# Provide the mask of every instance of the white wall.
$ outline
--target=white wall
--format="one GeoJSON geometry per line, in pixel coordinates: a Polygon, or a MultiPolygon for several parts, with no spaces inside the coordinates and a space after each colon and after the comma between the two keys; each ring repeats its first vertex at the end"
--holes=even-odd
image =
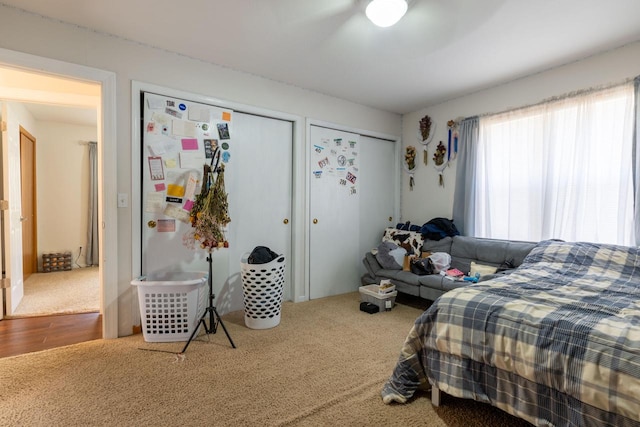
{"type": "MultiPolygon", "coordinates": [[[[117,80],[117,192],[130,193],[132,184],[131,163],[131,81],[135,80],[229,101],[297,115],[388,135],[399,135],[401,131],[401,120],[400,116],[240,72],[98,33],[0,5],[0,47],[4,48],[114,72],[117,80]]],[[[119,301],[118,306],[120,335],[131,334],[133,306],[130,282],[132,278],[132,251],[131,208],[120,208],[118,212],[118,254],[117,267],[119,301]]]]}
{"type": "Polygon", "coordinates": [[[85,142],[97,140],[97,129],[94,127],[43,121],[38,121],[39,132],[36,145],[36,152],[38,236],[39,269],[41,265],[41,254],[46,253],[72,251],[72,268],[86,266],[85,257],[87,245],[87,235],[89,184],[89,147],[85,142]],[[80,245],[83,249],[82,255],[78,258],[80,245]]]}
{"type": "MultiPolygon", "coordinates": [[[[408,145],[413,145],[422,150],[417,138],[420,119],[428,114],[437,126],[433,141],[429,145],[429,163],[426,167],[422,163],[422,151],[418,155],[418,168],[415,174],[416,183],[413,191],[409,191],[408,175],[403,172],[402,197],[401,207],[403,221],[410,221],[420,225],[435,217],[452,217],[453,198],[455,185],[456,161],[444,171],[444,187],[438,186],[438,177],[432,161],[433,151],[440,140],[447,146],[447,120],[499,112],[536,103],[549,98],[588,88],[615,83],[640,75],[640,41],[606,53],[595,56],[509,83],[404,115],[402,132],[403,150],[408,145]]],[[[471,66],[460,62],[459,67],[471,66]]]]}

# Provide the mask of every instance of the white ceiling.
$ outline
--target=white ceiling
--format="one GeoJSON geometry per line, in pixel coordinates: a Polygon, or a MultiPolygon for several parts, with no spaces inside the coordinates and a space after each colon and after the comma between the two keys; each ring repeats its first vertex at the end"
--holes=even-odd
{"type": "Polygon", "coordinates": [[[640,40],[640,0],[409,0],[409,11],[396,26],[384,29],[376,27],[365,18],[363,0],[56,0],[1,0],[5,4],[73,24],[270,79],[396,113],[407,113],[447,100],[539,72],[636,41],[640,40]]]}

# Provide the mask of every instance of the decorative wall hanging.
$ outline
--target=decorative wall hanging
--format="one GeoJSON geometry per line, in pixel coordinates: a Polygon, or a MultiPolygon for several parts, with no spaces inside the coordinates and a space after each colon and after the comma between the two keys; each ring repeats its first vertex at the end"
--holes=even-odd
{"type": "Polygon", "coordinates": [[[224,231],[227,225],[231,221],[228,212],[227,194],[225,190],[224,172],[225,166],[219,165],[220,153],[217,148],[210,165],[204,165],[204,176],[201,191],[198,195],[190,212],[190,221],[193,229],[186,236],[185,244],[189,247],[194,247],[197,241],[200,247],[210,252],[216,249],[230,246],[225,238],[224,231]]]}
{"type": "Polygon", "coordinates": [[[419,121],[419,127],[418,140],[423,146],[423,162],[426,166],[428,163],[428,145],[431,141],[435,132],[435,123],[432,122],[430,116],[426,115],[419,121]]]}
{"type": "Polygon", "coordinates": [[[458,147],[458,137],[457,122],[454,120],[450,120],[447,122],[448,132],[447,161],[453,160],[457,157],[458,147]]]}
{"type": "Polygon", "coordinates": [[[416,154],[416,150],[414,146],[407,146],[405,150],[405,154],[403,166],[406,172],[409,173],[409,182],[410,190],[412,191],[415,183],[414,176],[414,172],[416,168],[416,164],[415,160],[416,154]]]}
{"type": "Polygon", "coordinates": [[[448,152],[447,148],[444,145],[442,141],[440,141],[434,153],[433,159],[435,168],[439,174],[439,185],[444,187],[443,173],[444,169],[448,166],[448,162],[447,158],[448,152]]]}

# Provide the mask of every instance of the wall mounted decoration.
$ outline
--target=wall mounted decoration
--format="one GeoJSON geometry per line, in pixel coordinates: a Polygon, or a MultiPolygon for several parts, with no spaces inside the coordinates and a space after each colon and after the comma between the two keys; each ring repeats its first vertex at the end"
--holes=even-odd
{"type": "Polygon", "coordinates": [[[419,125],[418,140],[423,146],[423,162],[426,166],[428,163],[428,145],[431,141],[435,132],[436,127],[429,116],[426,115],[420,120],[419,125]]]}
{"type": "Polygon", "coordinates": [[[435,168],[439,174],[439,185],[444,187],[443,172],[446,167],[447,167],[448,163],[448,150],[444,145],[442,141],[440,141],[434,153],[433,159],[435,168]]]}
{"type": "Polygon", "coordinates": [[[412,191],[415,183],[414,176],[414,172],[416,168],[416,164],[415,160],[416,154],[416,148],[413,146],[407,146],[405,150],[405,154],[403,166],[406,172],[409,173],[409,180],[410,190],[412,191]]]}
{"type": "Polygon", "coordinates": [[[450,120],[447,122],[448,132],[448,143],[447,150],[448,152],[447,157],[447,161],[453,160],[457,157],[458,147],[458,137],[457,122],[454,120],[450,120]]]}

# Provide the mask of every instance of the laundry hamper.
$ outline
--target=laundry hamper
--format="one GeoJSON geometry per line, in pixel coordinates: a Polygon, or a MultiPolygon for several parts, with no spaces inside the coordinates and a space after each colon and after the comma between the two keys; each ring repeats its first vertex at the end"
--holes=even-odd
{"type": "Polygon", "coordinates": [[[275,327],[280,323],[284,281],[285,277],[285,258],[282,254],[269,263],[259,264],[249,264],[247,261],[250,253],[246,253],[241,259],[241,271],[245,312],[245,325],[252,329],[266,329],[275,327]]]}
{"type": "Polygon", "coordinates": [[[162,273],[152,273],[132,281],[131,284],[137,287],[142,329],[144,340],[148,342],[164,342],[187,341],[200,319],[206,308],[208,294],[206,285],[209,274],[202,272],[166,272],[162,273]]]}

